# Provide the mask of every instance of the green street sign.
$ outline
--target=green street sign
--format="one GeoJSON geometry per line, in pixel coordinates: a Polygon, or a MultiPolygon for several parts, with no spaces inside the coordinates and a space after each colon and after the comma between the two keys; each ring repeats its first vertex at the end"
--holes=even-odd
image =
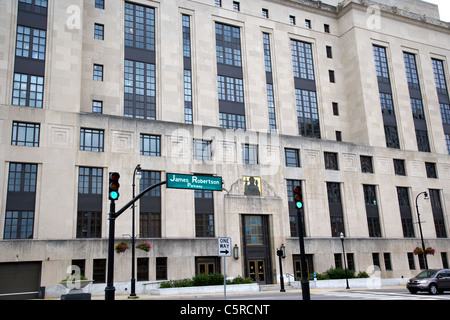
{"type": "Polygon", "coordinates": [[[179,174],[167,173],[166,178],[167,183],[166,184],[166,188],[190,189],[197,190],[203,190],[222,191],[222,177],[211,176],[191,175],[179,174]]]}

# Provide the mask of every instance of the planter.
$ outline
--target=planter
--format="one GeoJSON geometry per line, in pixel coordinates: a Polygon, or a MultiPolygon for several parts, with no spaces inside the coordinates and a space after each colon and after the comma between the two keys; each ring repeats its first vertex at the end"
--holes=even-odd
{"type": "Polygon", "coordinates": [[[67,295],[61,295],[61,300],[91,300],[91,294],[89,293],[84,293],[81,289],[93,282],[93,280],[74,280],[72,281],[69,280],[65,281],[60,281],[59,284],[70,290],[69,291],[67,295]]]}

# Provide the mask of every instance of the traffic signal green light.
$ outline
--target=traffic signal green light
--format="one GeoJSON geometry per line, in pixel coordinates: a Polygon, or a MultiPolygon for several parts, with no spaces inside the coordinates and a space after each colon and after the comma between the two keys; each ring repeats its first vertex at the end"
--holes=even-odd
{"type": "Polygon", "coordinates": [[[294,200],[297,208],[300,209],[303,207],[303,203],[301,190],[300,186],[295,186],[294,189],[294,200]]]}
{"type": "Polygon", "coordinates": [[[120,174],[117,172],[113,172],[109,174],[109,200],[117,200],[119,197],[119,189],[120,185],[119,182],[120,174]]]}

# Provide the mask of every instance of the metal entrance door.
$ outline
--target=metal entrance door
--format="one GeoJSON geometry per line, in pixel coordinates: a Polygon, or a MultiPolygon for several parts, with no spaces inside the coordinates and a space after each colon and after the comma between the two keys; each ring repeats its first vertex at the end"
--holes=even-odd
{"type": "Polygon", "coordinates": [[[243,253],[245,261],[244,268],[245,268],[244,273],[246,277],[251,277],[255,282],[269,284],[273,282],[271,271],[272,270],[271,263],[271,259],[269,231],[269,219],[267,215],[242,215],[242,233],[244,249],[243,253]]]}
{"type": "Polygon", "coordinates": [[[256,282],[259,283],[264,283],[266,282],[265,269],[265,264],[264,260],[249,260],[248,263],[249,276],[256,282]]]}

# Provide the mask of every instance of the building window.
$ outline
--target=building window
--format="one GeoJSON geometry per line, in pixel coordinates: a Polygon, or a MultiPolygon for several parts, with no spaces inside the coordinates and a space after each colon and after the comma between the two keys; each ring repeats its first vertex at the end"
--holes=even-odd
{"type": "Polygon", "coordinates": [[[337,153],[328,152],[324,152],[325,165],[325,169],[330,170],[339,170],[338,165],[338,158],[337,153]]]}
{"type": "Polygon", "coordinates": [[[341,200],[340,183],[331,182],[327,182],[327,189],[329,209],[330,216],[331,228],[332,237],[339,237],[341,232],[345,234],[345,233],[342,204],[341,200]]]}
{"type": "Polygon", "coordinates": [[[425,162],[425,166],[427,175],[427,178],[437,178],[436,165],[435,163],[425,162]]]}
{"type": "Polygon", "coordinates": [[[195,216],[195,227],[196,237],[214,237],[214,216],[213,214],[205,213],[196,213],[195,216]]]}
{"type": "Polygon", "coordinates": [[[212,141],[210,141],[194,139],[193,142],[193,159],[200,160],[212,160],[212,152],[211,147],[212,141]]]}
{"type": "Polygon", "coordinates": [[[394,148],[399,149],[400,147],[400,142],[398,136],[398,131],[396,126],[390,125],[385,125],[384,127],[386,140],[386,144],[388,148],[394,148]]]}
{"type": "Polygon", "coordinates": [[[300,167],[299,156],[299,151],[300,150],[296,149],[285,148],[285,165],[288,167],[300,167]]]}
{"type": "Polygon", "coordinates": [[[441,202],[440,190],[434,189],[429,189],[429,193],[430,197],[434,223],[437,238],[447,238],[447,235],[445,225],[444,215],[442,207],[441,202]]]}
{"type": "Polygon", "coordinates": [[[9,169],[8,188],[8,192],[26,192],[35,193],[36,191],[37,168],[37,164],[35,164],[10,163],[9,169]]]}
{"type": "Polygon", "coordinates": [[[125,116],[143,119],[154,120],[156,119],[156,89],[155,66],[154,64],[129,60],[125,60],[125,116]]]}
{"type": "Polygon", "coordinates": [[[149,258],[137,258],[137,281],[149,281],[149,258]]]}
{"type": "Polygon", "coordinates": [[[103,110],[103,103],[102,101],[94,100],[92,102],[92,111],[93,113],[97,113],[102,114],[103,110]]]}
{"type": "Polygon", "coordinates": [[[378,77],[378,82],[389,83],[389,72],[387,63],[386,48],[374,45],[373,48],[374,55],[375,59],[375,64],[377,77],[378,77]]]}
{"type": "Polygon", "coordinates": [[[139,236],[142,238],[160,238],[161,236],[161,215],[160,213],[150,212],[142,212],[141,210],[140,215],[140,231],[139,236]]]}
{"type": "Polygon", "coordinates": [[[330,26],[328,24],[324,24],[324,32],[326,33],[330,33],[330,26]]]}
{"type": "Polygon", "coordinates": [[[93,80],[98,81],[103,81],[103,66],[104,65],[94,64],[93,69],[93,80]]]}
{"type": "Polygon", "coordinates": [[[78,182],[78,190],[77,223],[76,238],[101,238],[102,211],[102,196],[103,174],[103,168],[79,167],[78,182]]]}
{"type": "Polygon", "coordinates": [[[364,173],[373,173],[373,170],[372,157],[368,156],[362,156],[360,157],[361,165],[361,171],[364,173]]]}
{"type": "Polygon", "coordinates": [[[276,124],[275,105],[274,98],[273,85],[268,83],[267,84],[267,94],[268,108],[269,124],[269,128],[271,132],[277,131],[276,130],[276,124]]]}
{"type": "Polygon", "coordinates": [[[242,147],[242,160],[244,164],[258,164],[258,147],[257,145],[243,144],[242,147]]]}
{"type": "Polygon", "coordinates": [[[432,59],[432,62],[435,79],[435,82],[438,93],[444,94],[448,95],[444,69],[444,65],[443,61],[435,59],[432,59]]]}
{"type": "Polygon", "coordinates": [[[43,90],[44,78],[40,76],[30,75],[18,73],[14,73],[13,89],[12,100],[12,105],[26,106],[40,108],[42,108],[43,100],[43,90]]]}
{"type": "Polygon", "coordinates": [[[335,83],[335,74],[334,70],[329,70],[329,79],[330,83],[335,83]]]}
{"type": "Polygon", "coordinates": [[[217,7],[221,7],[222,5],[222,1],[220,0],[214,0],[215,6],[217,7]]]}
{"type": "Polygon", "coordinates": [[[381,237],[381,231],[379,215],[378,209],[378,205],[376,193],[376,186],[372,185],[363,185],[364,198],[365,202],[367,219],[368,223],[369,237],[381,237]]]}
{"type": "Polygon", "coordinates": [[[184,15],[183,13],[182,18],[182,24],[183,44],[183,56],[186,57],[190,57],[191,55],[191,48],[190,29],[191,29],[190,24],[190,16],[188,15],[184,15]]]}
{"type": "Polygon", "coordinates": [[[312,28],[311,21],[312,20],[306,19],[305,20],[305,27],[309,29],[311,29],[312,28]]]}
{"type": "Polygon", "coordinates": [[[7,192],[5,218],[4,225],[4,239],[33,239],[35,208],[36,190],[37,178],[37,164],[14,163],[10,163],[9,166],[8,187],[7,192]]]}
{"type": "Polygon", "coordinates": [[[270,39],[270,35],[267,33],[263,33],[263,47],[264,51],[265,67],[265,71],[268,72],[272,72],[271,63],[271,58],[270,39]]]}
{"type": "Polygon", "coordinates": [[[81,194],[101,195],[102,193],[103,173],[103,169],[101,168],[79,167],[79,171],[78,188],[78,193],[81,194]]]}
{"type": "Polygon", "coordinates": [[[395,175],[406,176],[405,163],[405,161],[400,159],[395,159],[393,160],[394,166],[395,175]]]}
{"type": "Polygon", "coordinates": [[[289,15],[289,23],[292,25],[296,25],[296,17],[292,15],[289,15]]]}
{"type": "Polygon", "coordinates": [[[106,259],[94,259],[93,262],[93,283],[105,283],[106,281],[106,259]]]}
{"type": "Polygon", "coordinates": [[[240,33],[240,29],[237,27],[227,25],[219,23],[215,23],[216,39],[216,51],[217,63],[221,63],[238,67],[241,67],[241,56],[240,33]]]}
{"type": "Polygon", "coordinates": [[[326,50],[327,58],[328,58],[332,59],[333,57],[332,51],[332,47],[330,46],[326,46],[326,50]]]}
{"type": "Polygon", "coordinates": [[[95,8],[101,9],[105,9],[104,0],[95,0],[95,8]]]}
{"type": "Polygon", "coordinates": [[[155,10],[152,8],[130,3],[126,2],[125,5],[125,46],[129,47],[154,51],[155,49],[155,10]]]}
{"type": "Polygon", "coordinates": [[[291,40],[292,62],[293,60],[294,77],[304,79],[310,80],[314,80],[314,71],[312,53],[312,44],[300,41],[291,40]]]}
{"type": "Polygon", "coordinates": [[[404,57],[406,73],[408,85],[411,88],[419,88],[419,79],[418,77],[416,64],[415,55],[413,54],[408,53],[404,52],[404,57]]]}
{"type": "Polygon", "coordinates": [[[141,155],[154,156],[161,156],[161,136],[155,135],[141,134],[140,137],[140,151],[141,155]]]}
{"type": "Polygon", "coordinates": [[[24,146],[39,147],[40,124],[20,122],[13,121],[11,145],[20,146],[24,146]]]}
{"type": "Polygon", "coordinates": [[[94,38],[100,40],[104,40],[104,25],[95,23],[94,26],[94,38]]]}
{"type": "Polygon", "coordinates": [[[262,17],[265,18],[269,18],[269,11],[268,9],[264,9],[263,7],[262,12],[262,17]]]}
{"type": "Polygon", "coordinates": [[[409,197],[408,188],[404,187],[397,187],[398,203],[399,203],[401,222],[402,224],[403,234],[405,238],[414,238],[414,227],[412,218],[410,202],[409,197]]]}
{"type": "Polygon", "coordinates": [[[16,56],[21,57],[34,59],[39,60],[45,60],[46,38],[46,31],[34,28],[17,25],[16,52],[16,56]]]}
{"type": "Polygon", "coordinates": [[[219,100],[234,102],[238,102],[243,103],[244,101],[243,84],[243,80],[239,78],[233,78],[231,77],[218,75],[218,90],[219,100]]]}
{"type": "Polygon", "coordinates": [[[246,129],[245,122],[245,117],[244,115],[221,112],[219,114],[220,126],[221,128],[236,129],[240,129],[244,130],[246,129]]]}
{"type": "Polygon", "coordinates": [[[392,270],[391,258],[390,253],[383,253],[384,260],[385,266],[385,268],[387,271],[392,270]]]}
{"type": "Polygon", "coordinates": [[[165,257],[157,257],[156,260],[156,269],[155,267],[156,273],[156,280],[166,280],[167,278],[167,258],[165,257]]]}
{"type": "Polygon", "coordinates": [[[95,129],[81,128],[80,133],[80,150],[82,151],[104,152],[104,131],[102,130],[95,129]]]}
{"type": "Polygon", "coordinates": [[[233,10],[236,11],[240,11],[240,3],[236,1],[233,1],[233,10]]]}
{"type": "Polygon", "coordinates": [[[320,139],[320,126],[319,121],[317,101],[316,92],[307,90],[299,89],[295,89],[296,102],[299,133],[300,136],[315,138],[320,139]]]}

